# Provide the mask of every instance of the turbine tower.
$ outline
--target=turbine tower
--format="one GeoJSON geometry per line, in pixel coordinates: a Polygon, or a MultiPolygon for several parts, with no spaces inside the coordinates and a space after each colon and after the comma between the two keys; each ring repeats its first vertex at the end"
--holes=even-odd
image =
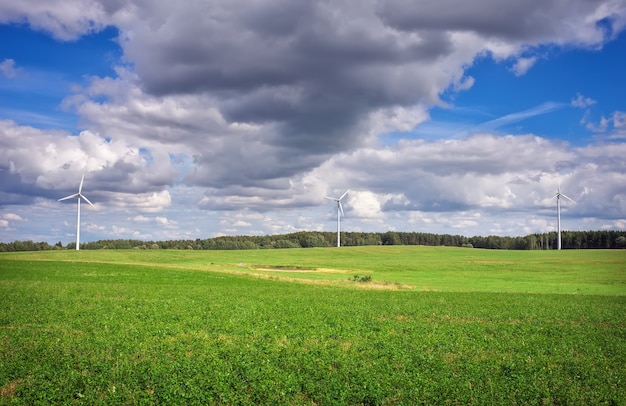
{"type": "Polygon", "coordinates": [[[78,191],[78,193],[73,194],[57,200],[61,201],[77,197],[77,219],[76,242],[76,250],[79,250],[80,236],[80,214],[81,198],[85,200],[87,203],[93,207],[96,207],[82,194],[82,190],[84,178],[84,174],[83,173],[81,180],[78,191]]]}
{"type": "Polygon", "coordinates": [[[560,192],[560,185],[557,190],[557,194],[552,199],[556,198],[557,202],[557,250],[561,250],[561,231],[560,210],[560,198],[562,197],[574,203],[575,203],[575,201],[560,192]]]}
{"type": "Polygon", "coordinates": [[[335,201],[337,204],[337,247],[340,247],[340,216],[344,214],[343,209],[341,204],[341,200],[347,195],[348,191],[348,189],[341,197],[337,198],[329,197],[327,196],[324,198],[335,201]]]}

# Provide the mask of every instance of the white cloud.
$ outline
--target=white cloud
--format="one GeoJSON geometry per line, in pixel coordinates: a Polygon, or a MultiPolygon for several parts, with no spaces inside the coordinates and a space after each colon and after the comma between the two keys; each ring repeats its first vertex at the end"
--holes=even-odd
{"type": "MultiPolygon", "coordinates": [[[[496,136],[485,134],[457,140],[403,140],[394,146],[365,148],[333,158],[292,183],[281,195],[291,197],[290,204],[275,201],[270,191],[257,190],[248,198],[226,195],[222,197],[229,202],[225,212],[219,206],[199,215],[187,214],[193,207],[175,202],[176,207],[162,207],[166,214],[154,217],[138,213],[132,219],[138,226],[131,229],[126,218],[119,219],[115,204],[105,204],[101,212],[86,213],[85,220],[93,224],[111,224],[96,234],[97,238],[144,238],[148,239],[203,238],[224,234],[270,234],[309,230],[334,231],[336,207],[322,197],[328,194],[341,194],[348,186],[351,190],[344,203],[346,217],[342,219],[342,229],[349,231],[384,231],[388,230],[438,232],[468,235],[497,233],[507,235],[517,235],[554,229],[554,202],[552,198],[558,187],[578,204],[563,206],[563,221],[568,229],[588,229],[620,224],[626,210],[626,196],[621,185],[626,184],[626,168],[622,158],[626,152],[624,144],[596,144],[580,147],[532,136],[496,136]],[[305,187],[317,192],[296,196],[305,187]],[[575,221],[573,217],[591,219],[583,223],[575,221]]],[[[75,211],[67,210],[67,229],[73,230],[75,211]]],[[[137,209],[139,203],[132,201],[126,206],[119,206],[126,212],[137,209]]],[[[188,191],[178,190],[176,196],[185,201],[192,188],[188,191]]]]}
{"type": "Polygon", "coordinates": [[[144,152],[141,148],[131,146],[120,140],[110,140],[90,131],[83,131],[77,137],[62,131],[41,130],[30,127],[19,126],[10,121],[0,120],[0,161],[6,162],[6,170],[14,176],[6,180],[5,188],[11,188],[13,182],[21,182],[23,190],[50,198],[59,198],[74,192],[78,186],[81,175],[85,174],[84,193],[94,204],[103,200],[102,192],[124,195],[133,193],[125,199],[113,197],[114,203],[119,207],[135,203],[144,210],[152,210],[146,205],[155,204],[153,210],[158,211],[171,203],[168,192],[162,189],[173,181],[176,174],[165,149],[144,152]]]}
{"type": "Polygon", "coordinates": [[[160,225],[171,226],[177,223],[173,221],[168,219],[167,217],[163,216],[148,217],[143,215],[138,215],[134,217],[133,216],[132,221],[136,223],[154,223],[160,225]]]}
{"type": "Polygon", "coordinates": [[[149,233],[143,233],[139,230],[132,229],[125,227],[120,227],[113,225],[110,230],[105,232],[114,238],[121,239],[133,239],[148,240],[152,238],[152,235],[149,233]]]}
{"type": "Polygon", "coordinates": [[[609,117],[601,116],[598,122],[592,122],[589,118],[589,114],[586,114],[581,121],[581,124],[584,124],[587,129],[595,133],[602,134],[608,134],[609,138],[618,139],[626,138],[626,113],[621,111],[614,111],[609,117]]]}
{"type": "Polygon", "coordinates": [[[51,0],[49,1],[11,2],[1,2],[0,7],[0,23],[25,21],[36,30],[42,30],[48,32],[56,38],[62,40],[74,40],[80,36],[104,28],[107,19],[105,7],[96,0],[74,0],[70,2],[62,0],[51,0]]]}
{"type": "Polygon", "coordinates": [[[134,222],[141,223],[146,223],[151,221],[151,219],[145,216],[141,215],[137,215],[132,219],[134,222]]]}
{"type": "Polygon", "coordinates": [[[161,216],[157,216],[155,217],[155,221],[157,224],[164,225],[168,225],[170,226],[175,224],[176,222],[170,220],[166,217],[161,216]]]}
{"type": "Polygon", "coordinates": [[[387,199],[384,197],[378,196],[370,191],[362,191],[354,190],[349,193],[348,202],[350,210],[350,216],[372,218],[378,218],[383,216],[382,209],[382,205],[387,199]]]}
{"type": "Polygon", "coordinates": [[[626,112],[619,111],[615,111],[612,116],[613,126],[616,130],[625,130],[626,128],[626,112]]]}
{"type": "Polygon", "coordinates": [[[12,213],[6,213],[2,215],[2,217],[3,219],[13,221],[23,221],[24,219],[20,216],[18,214],[12,213]]]}
{"type": "MultiPolygon", "coordinates": [[[[157,213],[170,206],[172,202],[170,193],[166,190],[157,192],[139,193],[130,194],[128,193],[118,193],[108,194],[107,199],[109,201],[108,205],[119,208],[127,208],[146,213],[157,213]]],[[[135,221],[143,222],[146,218],[142,216],[140,217],[135,217],[135,221]]]]}
{"type": "Polygon", "coordinates": [[[606,117],[602,116],[597,124],[591,122],[587,122],[586,124],[586,128],[591,131],[593,132],[600,133],[606,132],[609,126],[610,121],[606,117]]]}
{"type": "MultiPolygon", "coordinates": [[[[481,213],[491,210],[499,213],[510,212],[520,213],[546,209],[551,206],[551,198],[560,184],[570,192],[568,196],[580,201],[574,211],[602,217],[606,215],[617,216],[623,215],[619,183],[623,181],[624,163],[617,157],[626,152],[624,144],[572,148],[567,144],[530,136],[508,136],[500,137],[483,134],[459,140],[441,140],[432,142],[403,140],[397,146],[375,149],[365,149],[331,160],[318,170],[325,174],[342,173],[341,178],[330,185],[346,184],[363,194],[363,208],[357,206],[356,214],[374,217],[380,216],[379,207],[384,207],[383,214],[387,216],[394,211],[447,213],[464,212],[481,213]],[[371,196],[391,193],[402,194],[405,200],[400,204],[389,201],[383,206],[371,196]],[[594,179],[601,175],[608,187],[600,189],[594,179]],[[584,195],[591,187],[599,194],[592,197],[584,195]],[[608,205],[596,206],[597,201],[612,202],[608,205]],[[604,165],[592,165],[595,161],[604,165]],[[368,172],[362,168],[372,168],[368,172]]],[[[351,198],[350,203],[358,204],[359,199],[351,198]]]]}
{"type": "Polygon", "coordinates": [[[475,78],[470,76],[465,76],[455,83],[454,86],[455,91],[463,91],[471,89],[475,82],[475,78]]]}
{"type": "Polygon", "coordinates": [[[518,57],[511,69],[511,71],[517,76],[522,76],[527,73],[527,72],[536,62],[538,58],[533,56],[534,57],[518,57]]]}
{"type": "Polygon", "coordinates": [[[12,59],[5,59],[4,61],[0,62],[0,73],[7,78],[14,78],[18,75],[18,70],[15,66],[15,61],[12,59]]]}
{"type": "Polygon", "coordinates": [[[249,227],[252,225],[251,223],[239,220],[239,221],[234,222],[232,225],[232,227],[236,227],[238,228],[245,227],[249,227]]]}
{"type": "Polygon", "coordinates": [[[572,99],[571,104],[572,106],[580,108],[584,108],[588,107],[597,103],[596,101],[588,97],[584,97],[582,94],[578,93],[576,97],[572,99]]]}

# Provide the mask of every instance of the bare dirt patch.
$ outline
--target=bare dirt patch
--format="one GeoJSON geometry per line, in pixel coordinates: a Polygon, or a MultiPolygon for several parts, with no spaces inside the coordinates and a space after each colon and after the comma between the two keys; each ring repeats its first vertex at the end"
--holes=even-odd
{"type": "Polygon", "coordinates": [[[360,289],[385,290],[412,289],[413,286],[399,283],[384,281],[375,281],[359,282],[355,281],[351,278],[338,280],[322,279],[309,279],[303,276],[302,278],[294,276],[293,273],[343,274],[350,275],[354,275],[356,270],[347,270],[327,268],[310,268],[288,267],[256,266],[249,266],[248,269],[253,272],[241,272],[247,275],[258,278],[313,285],[350,287],[360,289]],[[291,273],[292,276],[281,275],[281,273],[291,273]]]}
{"type": "Polygon", "coordinates": [[[495,260],[473,260],[468,262],[471,262],[469,263],[482,264],[490,264],[507,265],[511,265],[520,264],[520,262],[511,261],[495,260]]]}
{"type": "Polygon", "coordinates": [[[290,272],[315,272],[318,270],[315,268],[307,268],[293,267],[271,266],[251,266],[250,268],[261,271],[267,271],[290,272]]]}
{"type": "Polygon", "coordinates": [[[22,380],[18,379],[17,380],[13,380],[9,382],[3,387],[0,390],[0,398],[12,399],[13,398],[18,387],[22,380]]]}

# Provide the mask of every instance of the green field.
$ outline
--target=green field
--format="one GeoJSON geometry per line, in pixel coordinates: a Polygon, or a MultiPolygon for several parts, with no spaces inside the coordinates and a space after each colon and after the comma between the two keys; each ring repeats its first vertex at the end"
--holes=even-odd
{"type": "Polygon", "coordinates": [[[106,251],[55,251],[0,254],[0,404],[350,404],[626,404],[626,250],[533,251],[495,251],[442,247],[393,246],[239,251],[172,251],[158,250],[106,251]]]}

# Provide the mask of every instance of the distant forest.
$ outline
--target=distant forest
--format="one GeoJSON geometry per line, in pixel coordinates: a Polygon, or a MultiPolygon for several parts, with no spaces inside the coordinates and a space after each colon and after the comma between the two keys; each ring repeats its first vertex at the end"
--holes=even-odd
{"type": "MultiPolygon", "coordinates": [[[[226,236],[204,239],[156,241],[130,240],[103,240],[81,243],[81,249],[91,250],[104,249],[167,249],[190,250],[227,250],[332,247],[336,245],[336,232],[298,232],[288,234],[265,236],[226,236]]],[[[465,237],[458,235],[424,233],[418,232],[398,232],[391,231],[382,233],[341,232],[341,246],[404,245],[446,246],[489,249],[530,250],[551,250],[557,247],[557,232],[527,235],[522,237],[486,236],[465,237]]],[[[564,231],[562,235],[562,249],[626,249],[626,231],[564,231]]],[[[47,242],[15,241],[10,243],[0,243],[0,252],[56,250],[63,249],[75,249],[75,242],[63,246],[62,241],[50,246],[47,242]]]]}

